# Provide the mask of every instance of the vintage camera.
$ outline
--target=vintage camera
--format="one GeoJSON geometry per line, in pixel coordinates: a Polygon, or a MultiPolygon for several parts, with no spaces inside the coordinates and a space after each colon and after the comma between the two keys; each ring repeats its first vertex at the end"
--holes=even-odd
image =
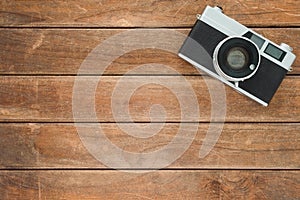
{"type": "Polygon", "coordinates": [[[181,48],[178,55],[185,60],[213,77],[221,81],[264,106],[268,105],[282,81],[288,71],[291,71],[291,66],[296,57],[292,52],[292,48],[283,42],[280,46],[274,43],[223,14],[221,7],[213,7],[207,6],[202,15],[197,15],[197,20],[195,24],[181,48]]]}

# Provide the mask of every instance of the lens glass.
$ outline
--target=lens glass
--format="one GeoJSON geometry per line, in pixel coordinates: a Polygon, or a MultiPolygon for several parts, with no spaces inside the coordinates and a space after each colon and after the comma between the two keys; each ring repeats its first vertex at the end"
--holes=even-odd
{"type": "Polygon", "coordinates": [[[226,59],[229,66],[234,70],[239,70],[243,68],[248,64],[249,56],[246,50],[240,47],[232,47],[228,52],[226,59]]]}

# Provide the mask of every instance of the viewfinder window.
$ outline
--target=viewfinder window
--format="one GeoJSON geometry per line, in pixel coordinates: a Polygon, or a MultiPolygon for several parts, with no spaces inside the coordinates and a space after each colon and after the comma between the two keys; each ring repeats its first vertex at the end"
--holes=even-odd
{"type": "Polygon", "coordinates": [[[286,54],[286,52],[285,52],[271,44],[268,44],[268,45],[264,52],[274,58],[280,61],[282,61],[284,57],[286,54]]]}
{"type": "Polygon", "coordinates": [[[249,38],[260,48],[261,48],[265,41],[265,40],[261,38],[254,34],[251,34],[253,35],[249,38]]]}
{"type": "Polygon", "coordinates": [[[243,35],[248,38],[252,41],[257,45],[260,50],[263,45],[265,41],[265,40],[249,31],[250,32],[248,32],[245,34],[243,35]]]}

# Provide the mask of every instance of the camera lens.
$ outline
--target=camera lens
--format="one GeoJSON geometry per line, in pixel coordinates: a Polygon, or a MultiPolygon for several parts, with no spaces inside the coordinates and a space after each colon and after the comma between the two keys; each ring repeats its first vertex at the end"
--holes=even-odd
{"type": "Polygon", "coordinates": [[[249,58],[249,56],[246,50],[240,47],[232,47],[234,48],[230,49],[226,57],[227,57],[227,62],[230,67],[234,70],[239,70],[245,67],[245,66],[248,62],[249,58]]]}
{"type": "Polygon", "coordinates": [[[229,37],[220,42],[215,49],[213,56],[214,67],[217,73],[224,78],[230,81],[242,81],[249,78],[253,76],[257,70],[260,63],[260,56],[258,47],[252,41],[247,38],[237,36],[235,37],[229,37]]]}

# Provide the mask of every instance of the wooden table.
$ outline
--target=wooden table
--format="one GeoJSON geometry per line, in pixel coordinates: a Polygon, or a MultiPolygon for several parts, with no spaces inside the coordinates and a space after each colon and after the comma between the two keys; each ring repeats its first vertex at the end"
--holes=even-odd
{"type": "MultiPolygon", "coordinates": [[[[210,114],[211,103],[208,90],[199,72],[175,55],[158,49],[141,49],[127,53],[116,59],[107,69],[102,77],[96,92],[96,108],[98,119],[82,119],[86,123],[95,124],[99,122],[108,138],[115,144],[125,150],[139,153],[153,151],[169,143],[176,133],[181,122],[179,105],[175,96],[167,88],[153,84],[148,84],[138,89],[130,99],[129,108],[133,120],[143,126],[150,124],[149,111],[152,104],[160,104],[166,108],[166,122],[162,130],[150,139],[138,139],[128,135],[121,130],[111,111],[111,96],[115,85],[124,74],[140,65],[151,63],[160,63],[170,66],[181,74],[191,84],[198,99],[201,115],[197,121],[184,122],[199,126],[196,136],[188,150],[174,162],[160,170],[146,173],[130,173],[112,169],[98,161],[88,152],[78,136],[74,122],[72,110],[72,98],[74,81],[81,63],[94,48],[110,36],[140,27],[154,28],[161,27],[187,34],[195,21],[195,14],[202,12],[206,4],[223,6],[226,14],[277,43],[286,42],[295,48],[294,53],[300,57],[300,4],[297,0],[241,1],[180,1],[147,1],[131,0],[117,1],[75,0],[68,2],[60,0],[50,1],[27,1],[5,0],[0,3],[0,162],[0,199],[158,199],[162,198],[175,199],[300,199],[300,81],[300,63],[298,58],[294,64],[294,71],[287,75],[271,103],[269,107],[263,107],[227,87],[225,88],[227,109],[225,124],[221,136],[212,151],[204,158],[199,158],[199,151],[210,123],[210,114]]],[[[178,75],[168,73],[162,69],[131,73],[127,76],[134,78],[163,77],[172,82],[178,75]]],[[[82,74],[88,80],[101,74],[82,74]]]]}

